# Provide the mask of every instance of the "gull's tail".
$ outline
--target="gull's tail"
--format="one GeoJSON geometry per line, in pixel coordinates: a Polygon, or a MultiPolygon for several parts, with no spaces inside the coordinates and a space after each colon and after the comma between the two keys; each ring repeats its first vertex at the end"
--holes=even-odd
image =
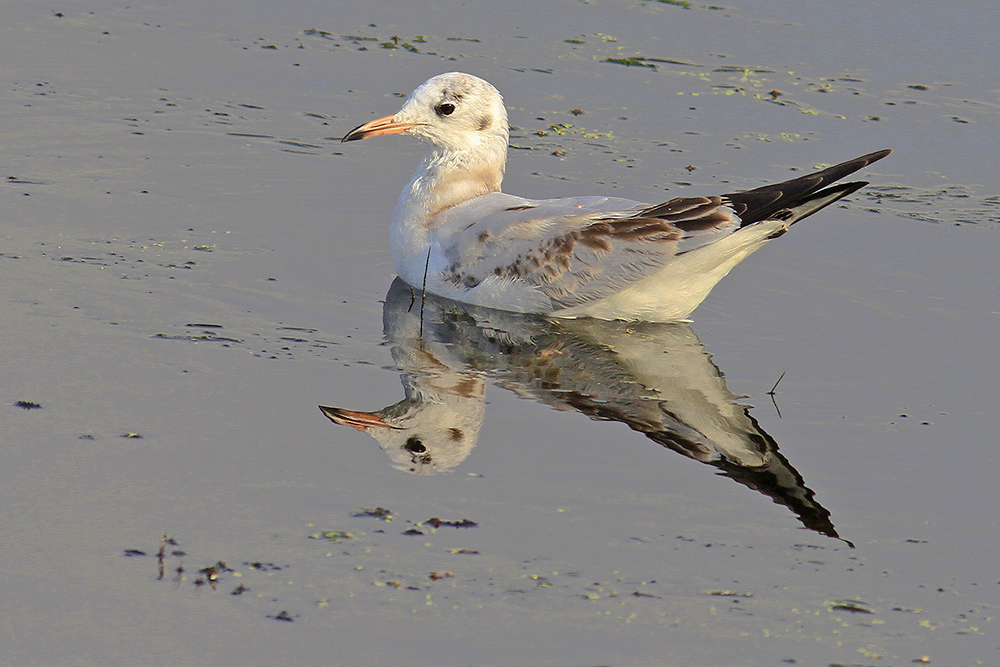
{"type": "Polygon", "coordinates": [[[841,179],[890,154],[892,149],[886,149],[853,159],[804,176],[780,183],[769,185],[743,192],[724,195],[723,199],[730,204],[741,219],[743,227],[764,220],[783,220],[790,225],[800,220],[867,185],[864,181],[834,184],[841,179]]]}

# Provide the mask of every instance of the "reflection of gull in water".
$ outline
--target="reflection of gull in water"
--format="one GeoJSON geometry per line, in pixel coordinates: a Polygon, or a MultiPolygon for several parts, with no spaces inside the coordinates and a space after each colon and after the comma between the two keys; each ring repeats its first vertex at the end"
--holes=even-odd
{"type": "Polygon", "coordinates": [[[420,473],[449,472],[463,461],[475,445],[484,415],[486,376],[502,387],[557,409],[578,411],[594,419],[621,422],[670,449],[719,469],[721,473],[786,505],[811,529],[837,537],[827,510],[814,501],[813,493],[779,452],[776,444],[748,413],[749,407],[738,403],[688,324],[628,323],[586,319],[557,321],[466,305],[428,295],[424,303],[398,278],[387,295],[384,311],[385,332],[404,385],[405,399],[373,413],[321,406],[323,413],[336,423],[348,425],[372,435],[400,469],[420,473]]]}
{"type": "Polygon", "coordinates": [[[674,321],[686,317],[737,263],[797,222],[868,184],[864,181],[837,183],[842,179],[892,152],[885,149],[788,181],[744,192],[702,197],[683,197],[652,205],[620,198],[592,196],[531,200],[500,192],[507,154],[509,127],[501,94],[488,81],[454,71],[434,77],[416,89],[397,113],[363,124],[345,135],[343,142],[405,132],[430,144],[430,149],[398,200],[391,232],[392,253],[397,272],[409,285],[464,302],[517,312],[544,313],[570,318],[587,316],[613,320],[674,321]]]}

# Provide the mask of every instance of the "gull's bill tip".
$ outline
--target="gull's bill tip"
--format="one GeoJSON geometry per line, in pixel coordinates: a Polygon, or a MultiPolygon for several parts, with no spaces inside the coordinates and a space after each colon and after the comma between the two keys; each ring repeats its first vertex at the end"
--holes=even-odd
{"type": "Polygon", "coordinates": [[[345,142],[359,140],[375,136],[402,133],[418,125],[414,123],[396,121],[394,115],[389,115],[363,124],[352,130],[343,137],[341,141],[345,142]]]}

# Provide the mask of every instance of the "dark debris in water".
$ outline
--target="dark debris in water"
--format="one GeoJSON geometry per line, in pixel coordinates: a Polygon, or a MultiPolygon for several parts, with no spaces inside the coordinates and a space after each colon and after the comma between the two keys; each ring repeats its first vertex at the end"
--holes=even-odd
{"type": "Polygon", "coordinates": [[[354,539],[354,535],[349,532],[340,530],[327,530],[320,533],[315,533],[308,536],[311,539],[325,539],[333,543],[339,543],[348,540],[354,539]]]}
{"type": "Polygon", "coordinates": [[[478,527],[477,523],[468,519],[462,519],[457,521],[447,520],[443,520],[435,517],[423,522],[435,528],[443,526],[449,526],[457,528],[467,528],[478,527]]]}
{"type": "Polygon", "coordinates": [[[279,566],[272,562],[252,561],[254,562],[244,562],[243,565],[251,569],[266,572],[280,571],[287,568],[289,566],[279,566]]]}
{"type": "MultiPolygon", "coordinates": [[[[415,610],[413,592],[426,599],[425,608],[433,614],[438,606],[459,609],[466,603],[481,608],[484,595],[514,604],[604,605],[603,611],[620,614],[622,605],[639,605],[626,613],[675,617],[678,603],[697,613],[721,605],[744,618],[760,617],[769,624],[767,587],[733,581],[738,588],[715,588],[718,584],[698,585],[699,579],[644,577],[641,572],[583,572],[543,557],[510,559],[445,541],[480,537],[480,533],[439,532],[425,540],[413,541],[375,529],[338,546],[339,551],[330,552],[327,535],[344,535],[346,530],[317,533],[312,551],[299,556],[317,558],[292,580],[280,573],[289,567],[272,561],[246,559],[236,571],[226,564],[239,559],[199,559],[180,550],[176,540],[164,534],[158,554],[139,548],[124,550],[123,557],[143,563],[143,557],[157,561],[158,580],[170,582],[174,592],[182,588],[197,595],[229,593],[231,604],[252,605],[259,615],[275,621],[293,622],[311,618],[302,611],[307,606],[365,612],[366,604],[395,605],[402,609],[415,610]],[[310,566],[338,584],[317,591],[314,582],[296,580],[311,576],[310,566]],[[478,555],[473,560],[458,555],[478,555]]],[[[853,621],[860,628],[883,627],[883,623],[910,623],[929,630],[950,622],[959,634],[982,634],[982,626],[993,618],[993,608],[962,607],[962,613],[952,620],[928,617],[923,609],[882,603],[897,613],[878,618],[879,612],[865,602],[851,598],[828,598],[815,613],[818,624],[831,619],[843,626],[847,614],[859,616],[853,621]]],[[[643,549],[685,550],[690,558],[729,558],[757,545],[720,542],[666,533],[645,535],[635,542],[643,549]]],[[[444,520],[437,517],[420,522],[396,515],[395,520],[415,526],[402,535],[422,535],[442,526],[472,527],[478,524],[468,519],[444,520]]],[[[381,520],[393,514],[382,506],[362,507],[344,513],[355,518],[381,520]]],[[[836,560],[838,550],[801,542],[792,551],[830,554],[836,560]]],[[[835,564],[813,559],[808,562],[824,568],[835,564]]]]}
{"type": "Polygon", "coordinates": [[[388,522],[393,520],[393,515],[391,511],[382,507],[378,507],[374,508],[356,508],[350,515],[351,517],[360,518],[376,518],[380,520],[388,522]]]}
{"type": "Polygon", "coordinates": [[[855,600],[838,600],[830,603],[830,607],[831,611],[836,610],[840,610],[860,614],[872,614],[876,613],[862,602],[855,600]]]}
{"type": "Polygon", "coordinates": [[[660,596],[645,592],[636,590],[631,595],[634,597],[638,597],[651,598],[662,599],[662,596],[660,596]]]}
{"type": "Polygon", "coordinates": [[[19,407],[26,410],[41,409],[42,405],[34,402],[19,400],[14,403],[14,407],[19,407]]]}
{"type": "Polygon", "coordinates": [[[871,185],[855,195],[875,205],[864,207],[872,213],[890,213],[902,218],[932,223],[960,225],[967,224],[994,224],[1000,221],[1000,196],[981,196],[971,187],[957,184],[945,185],[932,188],[920,188],[899,184],[871,185]]]}
{"type": "Polygon", "coordinates": [[[656,65],[652,63],[647,62],[642,58],[633,57],[619,58],[612,58],[605,58],[604,62],[621,65],[628,67],[643,67],[652,69],[656,69],[656,65]]]}
{"type": "MultiPolygon", "coordinates": [[[[197,593],[207,588],[213,593],[218,593],[227,582],[237,584],[229,591],[230,595],[238,597],[251,590],[249,583],[244,577],[255,577],[263,585],[269,582],[272,574],[287,569],[289,565],[279,565],[270,561],[255,560],[242,562],[242,566],[247,569],[242,572],[230,566],[226,560],[220,559],[208,560],[206,564],[199,567],[185,566],[185,558],[190,555],[180,548],[177,540],[165,533],[160,541],[159,550],[154,554],[157,564],[157,581],[170,580],[175,590],[189,586],[197,593]]],[[[141,558],[149,555],[145,550],[133,548],[124,550],[122,555],[127,558],[141,558]]],[[[275,620],[292,621],[299,616],[284,610],[275,615],[266,615],[275,620]]],[[[272,602],[278,601],[272,598],[272,602]]]]}

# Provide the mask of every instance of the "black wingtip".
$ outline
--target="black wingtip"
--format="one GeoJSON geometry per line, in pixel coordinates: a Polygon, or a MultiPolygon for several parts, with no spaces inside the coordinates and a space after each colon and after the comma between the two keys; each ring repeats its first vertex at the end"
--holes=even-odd
{"type": "MultiPolygon", "coordinates": [[[[816,199],[821,199],[835,192],[841,192],[837,199],[854,191],[867,184],[844,184],[830,188],[839,180],[891,154],[892,149],[883,149],[780,183],[765,186],[744,192],[728,194],[725,196],[741,218],[743,227],[767,218],[784,209],[794,209],[807,202],[816,199]]],[[[797,218],[800,219],[831,203],[834,199],[797,218]]]]}
{"type": "Polygon", "coordinates": [[[860,157],[848,162],[851,163],[861,163],[858,168],[861,168],[881,159],[887,156],[893,152],[893,149],[884,149],[860,157]]]}

